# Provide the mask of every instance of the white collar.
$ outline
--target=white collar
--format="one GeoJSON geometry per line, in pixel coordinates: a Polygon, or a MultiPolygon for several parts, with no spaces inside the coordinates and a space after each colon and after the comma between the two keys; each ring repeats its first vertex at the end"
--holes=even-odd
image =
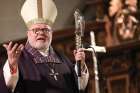
{"type": "Polygon", "coordinates": [[[49,50],[49,48],[45,48],[47,49],[37,50],[44,56],[48,56],[49,50]]]}

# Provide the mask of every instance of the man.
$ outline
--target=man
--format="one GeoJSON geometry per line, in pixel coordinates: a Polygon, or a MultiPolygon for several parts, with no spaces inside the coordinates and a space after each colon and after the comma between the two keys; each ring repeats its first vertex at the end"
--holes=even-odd
{"type": "MultiPolygon", "coordinates": [[[[56,7],[55,6],[52,0],[26,0],[22,8],[21,14],[28,28],[27,35],[28,39],[26,44],[24,47],[22,44],[18,45],[19,44],[14,44],[11,42],[7,44],[2,45],[6,48],[8,56],[8,59],[5,64],[3,68],[3,73],[1,70],[0,75],[0,93],[12,93],[10,92],[17,93],[78,93],[78,89],[83,90],[84,90],[87,84],[89,76],[88,70],[85,64],[85,54],[82,48],[79,49],[74,51],[75,61],[81,60],[81,71],[82,75],[78,80],[76,72],[72,63],[63,55],[62,55],[53,49],[51,45],[52,37],[53,32],[51,27],[56,17],[57,13],[56,7]],[[80,81],[79,86],[81,87],[78,87],[78,81],[80,81]]],[[[77,68],[76,66],[75,64],[75,68],[77,68]]]]}

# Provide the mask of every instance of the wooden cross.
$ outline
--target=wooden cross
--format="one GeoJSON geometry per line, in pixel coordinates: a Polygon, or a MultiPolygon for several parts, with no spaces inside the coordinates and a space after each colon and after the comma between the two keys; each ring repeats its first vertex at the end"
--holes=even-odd
{"type": "Polygon", "coordinates": [[[49,75],[54,77],[54,78],[57,82],[58,78],[57,80],[57,75],[59,75],[59,73],[57,73],[53,70],[55,69],[51,69],[51,73],[49,75]]]}

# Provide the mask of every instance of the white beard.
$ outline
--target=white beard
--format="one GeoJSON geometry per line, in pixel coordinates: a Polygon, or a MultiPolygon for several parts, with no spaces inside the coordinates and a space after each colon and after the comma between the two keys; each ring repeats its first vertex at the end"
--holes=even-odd
{"type": "Polygon", "coordinates": [[[40,42],[42,41],[33,42],[29,40],[29,42],[32,47],[37,49],[38,50],[44,50],[48,49],[49,45],[50,47],[51,41],[47,42],[40,42]]]}

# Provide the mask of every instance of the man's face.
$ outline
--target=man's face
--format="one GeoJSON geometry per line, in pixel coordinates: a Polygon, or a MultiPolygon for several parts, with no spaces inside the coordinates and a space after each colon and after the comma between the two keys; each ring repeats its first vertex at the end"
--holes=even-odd
{"type": "Polygon", "coordinates": [[[51,27],[47,26],[49,25],[43,24],[36,24],[32,25],[29,29],[29,31],[27,31],[28,40],[31,46],[37,49],[44,49],[49,47],[51,43],[52,39],[52,31],[51,27]]]}

